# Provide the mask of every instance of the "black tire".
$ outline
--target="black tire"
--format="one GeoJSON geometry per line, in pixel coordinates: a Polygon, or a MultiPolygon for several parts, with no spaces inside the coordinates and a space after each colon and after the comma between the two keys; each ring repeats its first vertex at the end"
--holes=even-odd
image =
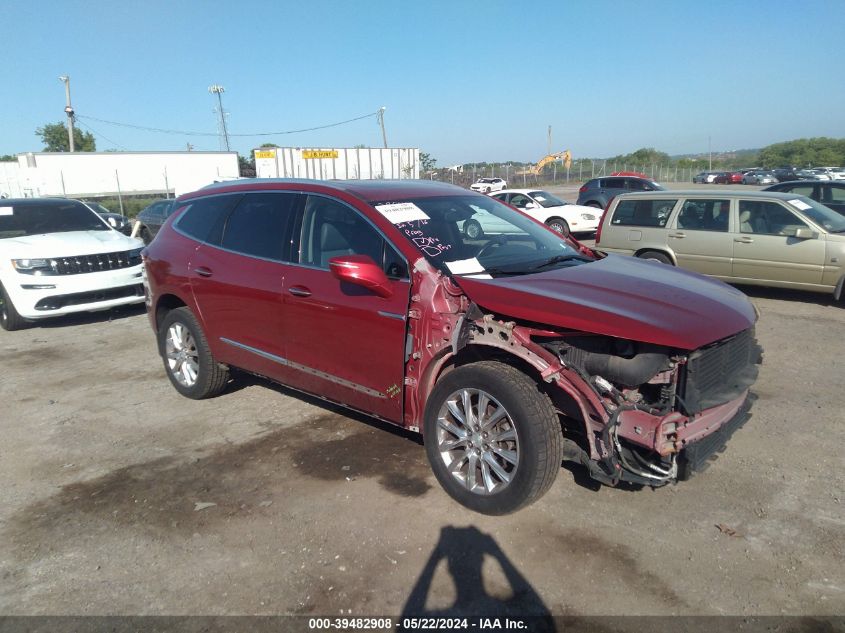
{"type": "Polygon", "coordinates": [[[222,392],[228,382],[229,374],[228,368],[219,364],[214,360],[201,327],[188,307],[180,307],[169,312],[165,317],[159,329],[158,336],[159,352],[162,358],[167,375],[176,390],[186,397],[199,400],[215,396],[222,392]],[[177,333],[181,334],[182,348],[174,346],[173,342],[178,338],[177,333]],[[178,359],[178,352],[185,350],[184,356],[178,359]],[[191,374],[195,374],[195,378],[190,380],[191,374]],[[186,331],[190,337],[184,335],[186,331]]]}
{"type": "Polygon", "coordinates": [[[638,254],[637,257],[648,260],[652,260],[668,265],[673,265],[672,260],[666,255],[660,252],[656,251],[644,251],[638,254]]]}
{"type": "Polygon", "coordinates": [[[140,231],[139,235],[145,245],[149,245],[152,240],[152,237],[147,227],[142,227],[140,231]]]}
{"type": "Polygon", "coordinates": [[[469,509],[488,515],[501,515],[511,513],[536,501],[550,488],[560,469],[563,456],[563,438],[559,419],[549,398],[538,390],[536,382],[517,369],[499,362],[483,361],[454,369],[439,380],[427,402],[423,429],[427,455],[433,471],[440,484],[451,497],[469,509]],[[477,416],[481,390],[488,397],[487,414],[492,416],[501,406],[505,414],[489,430],[488,436],[477,430],[457,443],[466,447],[445,448],[443,443],[460,437],[438,421],[443,409],[443,419],[458,430],[462,424],[447,405],[448,400],[461,409],[463,400],[459,395],[465,391],[476,395],[470,397],[470,411],[477,416]],[[489,465],[488,459],[496,462],[500,471],[508,469],[509,481],[505,482],[489,465]],[[469,490],[472,480],[476,480],[480,470],[483,490],[469,490]],[[487,488],[482,464],[487,464],[487,475],[494,484],[492,490],[487,488]],[[516,457],[516,464],[501,457],[504,452],[516,457]],[[461,466],[454,475],[446,464],[461,466]],[[503,439],[508,435],[516,437],[512,443],[503,439]],[[487,449],[495,443],[496,452],[487,449]],[[471,448],[467,442],[472,442],[478,448],[471,448]],[[497,442],[492,438],[503,438],[497,442]]]}
{"type": "Polygon", "coordinates": [[[29,324],[24,318],[20,316],[6,292],[4,287],[0,284],[0,327],[7,331],[13,331],[25,328],[29,324]]]}
{"type": "Polygon", "coordinates": [[[473,240],[483,238],[483,230],[479,222],[472,220],[467,220],[464,225],[464,232],[466,237],[473,240]]]}
{"type": "Polygon", "coordinates": [[[570,229],[568,223],[564,219],[556,217],[552,217],[546,221],[546,225],[550,228],[564,237],[568,237],[570,234],[570,229]]]}
{"type": "Polygon", "coordinates": [[[603,209],[603,208],[598,202],[594,201],[590,201],[585,204],[585,206],[591,207],[599,209],[603,209]]]}

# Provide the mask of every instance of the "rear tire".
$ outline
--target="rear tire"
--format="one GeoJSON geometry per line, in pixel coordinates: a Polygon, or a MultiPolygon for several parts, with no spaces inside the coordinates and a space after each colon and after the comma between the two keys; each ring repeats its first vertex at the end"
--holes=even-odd
{"type": "Polygon", "coordinates": [[[168,377],[176,390],[183,395],[192,399],[203,399],[215,396],[222,392],[229,380],[229,370],[214,360],[202,329],[192,312],[185,306],[170,311],[165,317],[158,331],[159,352],[163,360],[168,377]]]}
{"type": "Polygon", "coordinates": [[[472,220],[467,220],[464,226],[464,232],[466,237],[473,240],[480,239],[483,235],[483,230],[479,222],[472,220]]]}
{"type": "Polygon", "coordinates": [[[23,317],[21,317],[15,308],[4,287],[0,284],[0,327],[7,331],[14,331],[27,327],[28,323],[23,317]]]}
{"type": "Polygon", "coordinates": [[[666,255],[657,251],[645,251],[637,255],[637,257],[643,259],[656,261],[668,265],[673,265],[672,260],[666,255]]]}
{"type": "Polygon", "coordinates": [[[561,218],[554,217],[549,219],[545,222],[547,226],[564,237],[568,237],[570,234],[570,230],[569,226],[567,222],[561,218]]]}
{"type": "Polygon", "coordinates": [[[511,513],[536,501],[549,489],[559,472],[563,456],[563,439],[559,419],[549,398],[538,390],[536,382],[515,368],[499,362],[483,361],[459,367],[448,373],[439,380],[427,402],[424,423],[424,438],[427,455],[433,471],[440,484],[451,497],[466,507],[482,514],[499,515],[511,513]]]}
{"type": "Polygon", "coordinates": [[[602,209],[602,207],[599,203],[594,201],[590,201],[585,204],[585,206],[594,207],[592,208],[602,209]]]}

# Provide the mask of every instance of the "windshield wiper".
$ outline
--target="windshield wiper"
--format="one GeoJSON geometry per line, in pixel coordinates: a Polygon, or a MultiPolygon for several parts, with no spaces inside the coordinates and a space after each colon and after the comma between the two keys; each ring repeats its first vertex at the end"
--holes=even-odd
{"type": "Polygon", "coordinates": [[[562,263],[574,260],[577,260],[585,262],[591,260],[575,255],[557,255],[552,257],[538,265],[533,267],[531,270],[539,270],[555,264],[562,263]]]}

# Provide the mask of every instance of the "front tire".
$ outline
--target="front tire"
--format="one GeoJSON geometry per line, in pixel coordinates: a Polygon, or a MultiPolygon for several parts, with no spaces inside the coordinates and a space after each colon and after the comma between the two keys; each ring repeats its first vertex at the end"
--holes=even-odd
{"type": "Polygon", "coordinates": [[[16,310],[4,287],[0,284],[0,327],[7,331],[13,331],[25,328],[29,324],[16,310]]]}
{"type": "Polygon", "coordinates": [[[499,515],[511,513],[536,501],[548,490],[557,476],[563,456],[563,441],[559,419],[549,398],[538,390],[536,382],[517,369],[499,362],[483,361],[454,369],[439,380],[427,402],[424,424],[425,448],[433,471],[440,484],[451,497],[466,507],[482,514],[499,515]]]}
{"type": "Polygon", "coordinates": [[[228,369],[218,364],[213,357],[202,329],[190,309],[185,306],[170,311],[163,320],[158,333],[159,352],[163,360],[168,377],[176,390],[183,395],[192,399],[205,399],[219,394],[226,386],[229,376],[228,369]]]}
{"type": "Polygon", "coordinates": [[[549,228],[550,228],[564,237],[568,237],[570,234],[570,230],[569,226],[567,222],[561,218],[554,217],[548,219],[546,223],[549,228]]]}

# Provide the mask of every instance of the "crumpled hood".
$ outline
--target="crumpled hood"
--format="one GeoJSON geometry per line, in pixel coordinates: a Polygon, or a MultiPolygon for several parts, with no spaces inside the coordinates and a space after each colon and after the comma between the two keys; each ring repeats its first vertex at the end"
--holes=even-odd
{"type": "Polygon", "coordinates": [[[555,269],[535,274],[494,279],[474,279],[456,276],[456,281],[472,301],[485,310],[507,317],[562,328],[577,330],[688,350],[692,350],[747,329],[756,321],[755,309],[744,294],[722,282],[664,264],[625,256],[610,255],[601,260],[574,266],[555,269]]]}
{"type": "Polygon", "coordinates": [[[143,247],[143,242],[136,238],[131,238],[113,230],[104,231],[78,231],[33,235],[0,240],[0,252],[6,257],[15,259],[22,258],[38,258],[61,257],[98,254],[130,250],[143,247]]]}

